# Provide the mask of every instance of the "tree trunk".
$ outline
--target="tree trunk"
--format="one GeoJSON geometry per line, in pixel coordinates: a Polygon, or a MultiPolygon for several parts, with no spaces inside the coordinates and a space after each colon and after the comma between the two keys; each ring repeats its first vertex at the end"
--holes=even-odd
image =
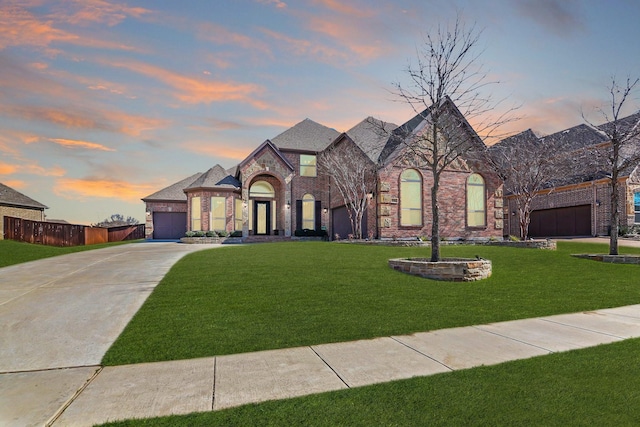
{"type": "Polygon", "coordinates": [[[618,201],[619,197],[618,193],[617,170],[614,170],[611,183],[611,213],[610,230],[609,255],[618,255],[618,237],[619,215],[619,205],[618,201]]]}
{"type": "Polygon", "coordinates": [[[436,262],[440,261],[440,244],[439,221],[439,215],[438,192],[438,180],[434,173],[434,184],[431,189],[431,193],[432,221],[431,253],[431,262],[436,262]]]}

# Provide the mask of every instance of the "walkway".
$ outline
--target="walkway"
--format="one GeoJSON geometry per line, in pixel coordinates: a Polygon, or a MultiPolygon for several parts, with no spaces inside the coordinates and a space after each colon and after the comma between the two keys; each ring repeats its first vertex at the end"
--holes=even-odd
{"type": "Polygon", "coordinates": [[[0,269],[0,426],[87,426],[112,420],[216,410],[244,404],[293,397],[463,369],[598,345],[640,336],[640,305],[474,326],[368,340],[186,360],[108,367],[99,366],[101,357],[170,266],[187,252],[205,248],[199,245],[153,244],[131,245],[81,253],[0,269]]]}

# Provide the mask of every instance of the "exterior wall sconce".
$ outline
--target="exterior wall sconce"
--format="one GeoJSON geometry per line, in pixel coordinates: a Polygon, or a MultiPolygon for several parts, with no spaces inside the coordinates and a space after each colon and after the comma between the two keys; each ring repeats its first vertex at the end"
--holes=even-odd
{"type": "Polygon", "coordinates": [[[326,214],[328,212],[328,208],[325,207],[323,210],[324,213],[326,214]]]}
{"type": "Polygon", "coordinates": [[[513,215],[511,216],[514,216],[516,215],[516,212],[514,211],[513,210],[511,214],[513,215]]]}
{"type": "Polygon", "coordinates": [[[598,207],[601,206],[601,202],[600,200],[596,200],[595,205],[596,206],[598,207]]]}
{"type": "Polygon", "coordinates": [[[286,206],[287,209],[290,209],[291,208],[291,204],[290,201],[287,201],[286,206]]]}
{"type": "Polygon", "coordinates": [[[148,209],[146,212],[146,216],[150,216],[151,214],[151,213],[148,209]]]}

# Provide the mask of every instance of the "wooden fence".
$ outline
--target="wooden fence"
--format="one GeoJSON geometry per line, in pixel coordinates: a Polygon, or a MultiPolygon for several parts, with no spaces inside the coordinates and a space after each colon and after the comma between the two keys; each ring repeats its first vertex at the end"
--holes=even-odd
{"type": "Polygon", "coordinates": [[[77,246],[119,241],[141,239],[145,237],[145,224],[107,228],[71,224],[36,221],[4,216],[4,238],[24,242],[54,246],[77,246]]]}

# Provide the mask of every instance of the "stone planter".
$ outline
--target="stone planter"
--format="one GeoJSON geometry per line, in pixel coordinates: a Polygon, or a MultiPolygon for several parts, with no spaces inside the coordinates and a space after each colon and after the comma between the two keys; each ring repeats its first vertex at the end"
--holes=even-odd
{"type": "Polygon", "coordinates": [[[633,264],[640,265],[640,255],[627,255],[629,254],[621,255],[595,254],[572,254],[572,256],[577,258],[588,259],[596,261],[609,263],[628,264],[633,264]]]}
{"type": "Polygon", "coordinates": [[[486,245],[495,246],[501,246],[521,248],[541,249],[550,250],[557,250],[557,242],[549,239],[543,240],[537,240],[515,241],[490,241],[485,243],[486,245]]]}
{"type": "Polygon", "coordinates": [[[399,258],[388,260],[389,266],[395,270],[405,273],[431,279],[446,281],[466,282],[485,279],[491,276],[492,268],[491,260],[479,259],[449,258],[445,258],[438,262],[432,262],[426,258],[399,258]]]}
{"type": "Polygon", "coordinates": [[[183,237],[179,239],[181,243],[192,244],[221,244],[228,238],[224,237],[183,237]]]}

